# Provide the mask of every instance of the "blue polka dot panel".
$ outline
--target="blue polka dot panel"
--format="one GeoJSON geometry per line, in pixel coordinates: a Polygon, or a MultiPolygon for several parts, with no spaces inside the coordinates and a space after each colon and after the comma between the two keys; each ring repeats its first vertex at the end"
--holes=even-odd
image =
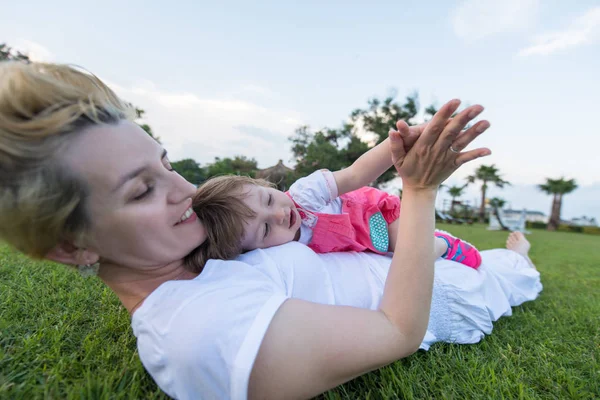
{"type": "Polygon", "coordinates": [[[370,238],[373,245],[375,249],[381,252],[387,252],[389,248],[389,244],[388,225],[381,212],[379,212],[369,217],[370,238]]]}

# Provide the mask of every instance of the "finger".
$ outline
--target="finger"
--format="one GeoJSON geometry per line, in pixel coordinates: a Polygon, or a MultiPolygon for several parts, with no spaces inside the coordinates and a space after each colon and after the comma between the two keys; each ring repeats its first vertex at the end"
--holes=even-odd
{"type": "MultiPolygon", "coordinates": [[[[421,135],[428,125],[428,122],[426,122],[421,124],[408,127],[409,135],[403,138],[406,150],[407,150],[413,147],[420,135],[421,135]]],[[[401,123],[400,120],[397,125],[401,123]]],[[[403,120],[402,123],[406,124],[403,120]]]]}
{"type": "MultiPolygon", "coordinates": [[[[410,131],[411,129],[411,134],[417,133],[418,135],[422,134],[425,129],[428,125],[430,121],[425,122],[417,125],[409,126],[410,131]]],[[[453,117],[451,117],[446,121],[446,125],[450,123],[453,119],[453,117]]],[[[396,123],[398,124],[402,122],[404,122],[404,120],[400,120],[396,123]]]]}
{"type": "Polygon", "coordinates": [[[407,125],[406,121],[402,120],[398,120],[396,124],[396,130],[400,131],[399,130],[404,126],[408,126],[407,125]]]}
{"type": "Polygon", "coordinates": [[[418,140],[418,144],[431,145],[437,141],[444,129],[448,120],[458,108],[460,105],[460,100],[454,99],[443,105],[429,122],[423,133],[418,140]]]}
{"type": "Polygon", "coordinates": [[[484,132],[491,126],[488,120],[483,120],[478,122],[473,126],[458,135],[455,141],[452,143],[452,147],[456,150],[461,151],[465,148],[478,136],[484,132]]]}
{"type": "Polygon", "coordinates": [[[401,135],[401,131],[389,130],[390,145],[390,149],[392,158],[392,162],[393,162],[395,166],[400,166],[406,154],[404,146],[404,142],[401,135]]]}
{"type": "MultiPolygon", "coordinates": [[[[418,129],[412,129],[416,126],[409,126],[404,120],[399,120],[396,124],[397,131],[400,135],[402,139],[404,146],[405,152],[408,152],[413,146],[417,140],[421,133],[420,133],[418,129]]],[[[394,131],[392,129],[390,132],[394,131]]]]}
{"type": "MultiPolygon", "coordinates": [[[[417,134],[422,134],[424,130],[430,122],[426,122],[417,125],[409,126],[409,128],[412,134],[416,133],[417,134]]],[[[397,129],[399,124],[408,124],[403,120],[398,120],[396,124],[397,129]]]]}
{"type": "Polygon", "coordinates": [[[396,124],[397,131],[401,134],[399,135],[403,137],[408,137],[410,134],[410,128],[407,123],[403,120],[399,120],[396,124]]]}
{"type": "Polygon", "coordinates": [[[491,155],[491,150],[487,148],[481,148],[473,150],[462,153],[457,157],[454,164],[458,167],[462,166],[464,164],[479,158],[491,155]]]}
{"type": "Polygon", "coordinates": [[[445,127],[444,131],[440,137],[440,139],[447,143],[452,143],[456,139],[459,134],[471,120],[477,117],[484,109],[481,105],[475,105],[470,107],[469,107],[462,111],[452,119],[452,121],[445,127]]]}
{"type": "Polygon", "coordinates": [[[421,134],[424,128],[423,124],[414,126],[409,126],[406,121],[402,120],[398,120],[396,124],[396,129],[400,134],[404,142],[405,148],[406,149],[410,148],[421,134]]]}

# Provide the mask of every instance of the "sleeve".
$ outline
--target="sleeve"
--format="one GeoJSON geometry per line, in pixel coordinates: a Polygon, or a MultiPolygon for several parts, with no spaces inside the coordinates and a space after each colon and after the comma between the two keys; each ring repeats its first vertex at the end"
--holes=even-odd
{"type": "Polygon", "coordinates": [[[338,197],[338,190],[336,182],[332,172],[328,170],[318,170],[306,177],[300,179],[293,184],[290,188],[289,193],[293,200],[303,208],[309,211],[319,212],[325,206],[330,202],[338,197]]]}
{"type": "Polygon", "coordinates": [[[272,319],[279,308],[287,298],[284,290],[266,275],[243,263],[237,263],[244,265],[244,269],[221,264],[208,282],[175,310],[170,310],[169,322],[161,323],[155,338],[144,341],[138,334],[138,348],[144,365],[163,390],[176,399],[246,399],[250,374],[260,346],[272,319]],[[226,280],[215,280],[215,275],[225,276],[226,269],[226,280]]]}

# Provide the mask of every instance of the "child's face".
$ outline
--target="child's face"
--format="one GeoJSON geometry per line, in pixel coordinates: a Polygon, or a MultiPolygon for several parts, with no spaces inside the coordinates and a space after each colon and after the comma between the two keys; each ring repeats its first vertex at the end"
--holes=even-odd
{"type": "Polygon", "coordinates": [[[271,188],[253,185],[246,185],[244,189],[245,198],[244,203],[256,213],[256,217],[247,222],[244,236],[242,240],[242,246],[244,250],[252,250],[258,248],[265,248],[279,245],[299,239],[301,220],[299,214],[292,200],[284,193],[278,190],[271,188]]]}

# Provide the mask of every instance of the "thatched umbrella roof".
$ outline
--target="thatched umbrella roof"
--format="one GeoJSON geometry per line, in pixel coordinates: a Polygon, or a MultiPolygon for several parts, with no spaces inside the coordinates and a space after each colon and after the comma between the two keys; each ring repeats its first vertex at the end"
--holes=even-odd
{"type": "MultiPolygon", "coordinates": [[[[284,165],[282,160],[278,160],[280,161],[274,166],[268,168],[262,169],[257,171],[255,176],[269,181],[276,184],[279,188],[280,183],[284,183],[288,174],[294,171],[294,170],[284,165]]],[[[281,188],[280,188],[280,190],[286,190],[281,188]]]]}
{"type": "Polygon", "coordinates": [[[256,177],[268,180],[271,182],[276,183],[286,177],[288,173],[292,172],[294,170],[284,165],[282,160],[279,160],[276,165],[268,168],[262,169],[257,171],[256,177]]]}

